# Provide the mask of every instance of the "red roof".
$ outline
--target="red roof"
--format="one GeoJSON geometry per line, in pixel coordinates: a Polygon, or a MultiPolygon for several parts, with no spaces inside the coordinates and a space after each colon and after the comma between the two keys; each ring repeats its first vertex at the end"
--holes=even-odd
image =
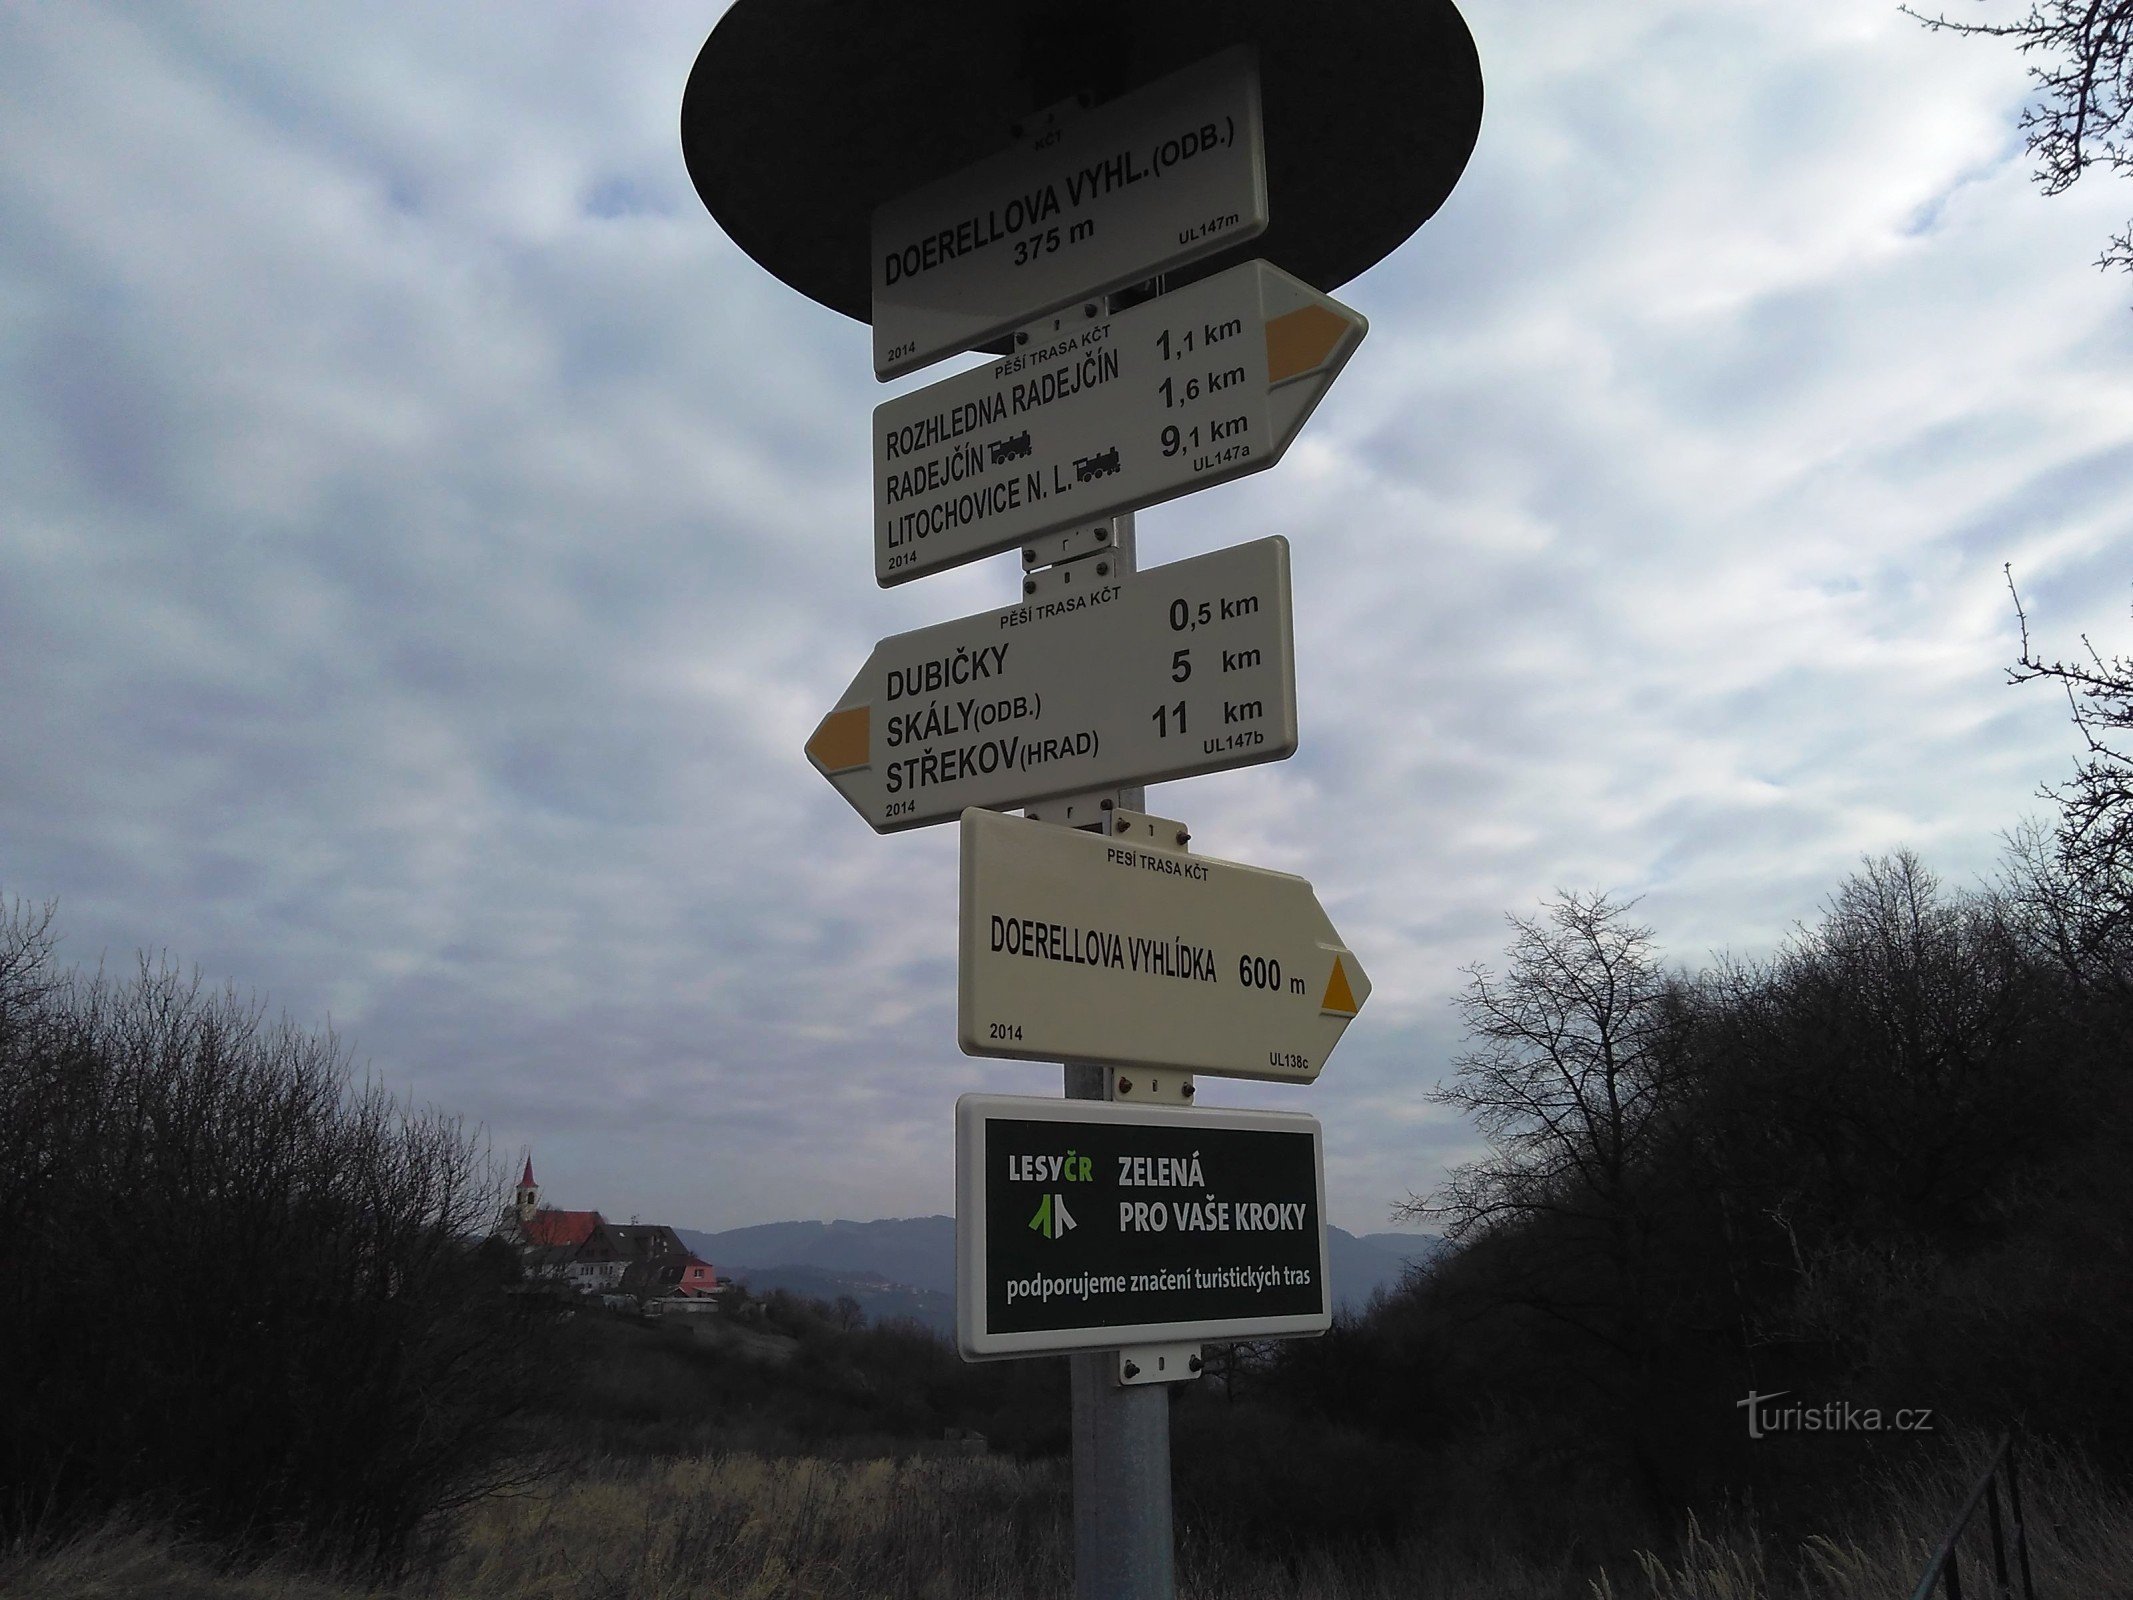
{"type": "Polygon", "coordinates": [[[535,1182],[529,1154],[526,1160],[523,1174],[520,1183],[521,1188],[534,1186],[535,1182]]]}
{"type": "Polygon", "coordinates": [[[523,1225],[523,1233],[529,1243],[540,1246],[557,1247],[575,1247],[583,1242],[604,1220],[596,1210],[579,1211],[559,1210],[544,1207],[537,1210],[531,1220],[523,1225]]]}

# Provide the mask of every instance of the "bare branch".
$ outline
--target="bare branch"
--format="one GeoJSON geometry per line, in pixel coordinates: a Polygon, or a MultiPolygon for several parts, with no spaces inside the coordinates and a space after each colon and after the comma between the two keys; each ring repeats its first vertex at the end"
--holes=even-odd
{"type": "MultiPolygon", "coordinates": [[[[2010,40],[2018,53],[2031,59],[2029,73],[2036,97],[2019,118],[2029,152],[2038,162],[2034,177],[2047,196],[2065,192],[2095,163],[2122,173],[2133,167],[2133,153],[2126,136],[2133,109],[2133,72],[2129,72],[2129,44],[2133,44],[2133,0],[2034,0],[2017,21],[1962,22],[1941,13],[1927,15],[1906,5],[1898,8],[1932,31],[2010,40]]],[[[2095,265],[2133,270],[2133,227],[2112,237],[2095,265]]]]}

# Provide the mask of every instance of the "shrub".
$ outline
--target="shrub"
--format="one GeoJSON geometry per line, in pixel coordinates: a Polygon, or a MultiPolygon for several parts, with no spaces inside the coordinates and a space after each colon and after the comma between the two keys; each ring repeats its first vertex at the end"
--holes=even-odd
{"type": "Polygon", "coordinates": [[[18,906],[0,915],[0,1335],[16,1385],[0,1437],[0,1529],[55,1538],[124,1506],[234,1549],[290,1545],[321,1558],[384,1571],[398,1565],[425,1518],[491,1486],[499,1420],[520,1404],[541,1365],[535,1333],[477,1244],[498,1185],[459,1121],[404,1108],[376,1084],[354,1085],[340,1045],[143,959],[130,982],[65,975],[54,965],[50,907],[35,915],[18,906]]]}

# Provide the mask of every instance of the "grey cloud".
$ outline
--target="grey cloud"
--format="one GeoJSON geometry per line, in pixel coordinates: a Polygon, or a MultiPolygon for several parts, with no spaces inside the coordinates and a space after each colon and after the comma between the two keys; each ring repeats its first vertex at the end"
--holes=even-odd
{"type": "MultiPolygon", "coordinates": [[[[0,758],[0,890],[60,898],[72,956],[158,947],[344,1032],[383,1077],[528,1143],[559,1201],[701,1225],[947,1209],[949,1103],[964,1088],[1055,1094],[1056,1068],[962,1058],[953,1044],[956,856],[952,829],[877,838],[808,767],[799,748],[878,636],[1006,603],[1012,559],[881,592],[870,577],[868,412],[879,401],[860,326],[800,301],[726,242],[698,206],[672,141],[680,81],[712,18],[669,11],[133,11],[82,6],[0,22],[0,180],[0,663],[16,696],[0,758]]],[[[1456,967],[1502,947],[1502,916],[1562,885],[1640,891],[1670,953],[1767,949],[1867,851],[1918,842],[1951,880],[1975,874],[2069,748],[2060,712],[1997,686],[2011,632],[1997,562],[2011,558],[2053,641],[2126,626],[2123,295],[2083,274],[2102,212],[2041,205],[2006,159],[2009,75],[1837,3],[1766,19],[1686,4],[1555,7],[1545,20],[1476,8],[1491,110],[1466,183],[1406,249],[1341,292],[1374,331],[1281,467],[1140,518],[1144,567],[1275,531],[1293,540],[1303,746],[1293,762],[1162,787],[1149,800],[1213,853],[1306,874],[1379,983],[1377,996],[1312,1091],[1220,1084],[1215,1100],[1309,1108],[1328,1126],[1335,1221],[1365,1229],[1471,1147],[1471,1130],[1419,1101],[1456,1051],[1456,967]]]]}

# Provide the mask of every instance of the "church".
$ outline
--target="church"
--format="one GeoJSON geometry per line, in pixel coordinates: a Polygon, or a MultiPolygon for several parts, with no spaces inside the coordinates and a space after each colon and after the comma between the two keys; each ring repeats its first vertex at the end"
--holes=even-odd
{"type": "Polygon", "coordinates": [[[646,1309],[715,1309],[715,1294],[732,1284],[718,1277],[713,1266],[692,1252],[672,1227],[662,1224],[610,1223],[596,1210],[568,1210],[542,1205],[529,1151],[511,1202],[502,1209],[494,1233],[517,1250],[529,1279],[559,1282],[583,1293],[628,1296],[646,1309]]]}

